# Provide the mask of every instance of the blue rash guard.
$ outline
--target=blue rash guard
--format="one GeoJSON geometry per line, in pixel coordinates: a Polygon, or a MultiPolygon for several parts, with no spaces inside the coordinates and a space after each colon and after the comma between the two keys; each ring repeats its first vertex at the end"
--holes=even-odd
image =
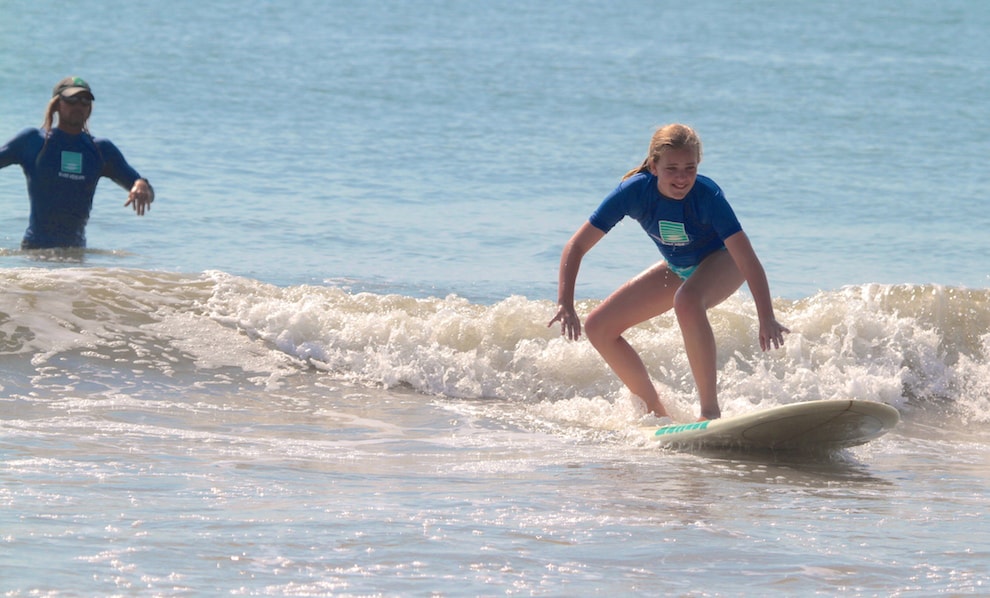
{"type": "Polygon", "coordinates": [[[725,247],[724,240],[743,229],[717,183],[699,174],[693,187],[681,201],[665,197],[659,192],[656,176],[648,173],[639,173],[621,182],[616,189],[605,198],[589,219],[592,225],[607,233],[626,216],[634,218],[651,237],[672,269],[687,270],[697,266],[708,255],[725,247]]]}
{"type": "Polygon", "coordinates": [[[56,128],[50,132],[46,144],[44,130],[29,128],[21,132],[0,149],[0,168],[20,163],[26,178],[30,207],[29,224],[22,243],[24,249],[86,246],[85,227],[89,218],[98,181],[102,177],[108,177],[124,188],[129,190],[140,176],[126,161],[116,146],[107,139],[94,138],[86,132],[74,136],[56,128]]]}

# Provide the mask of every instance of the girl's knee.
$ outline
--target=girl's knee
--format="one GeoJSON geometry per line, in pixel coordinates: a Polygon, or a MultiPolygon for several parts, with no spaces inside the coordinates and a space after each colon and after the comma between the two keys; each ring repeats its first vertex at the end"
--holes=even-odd
{"type": "Polygon", "coordinates": [[[606,335],[604,331],[603,319],[597,310],[593,310],[587,317],[585,321],[584,328],[585,335],[592,344],[597,346],[601,339],[606,335]]]}
{"type": "Polygon", "coordinates": [[[593,346],[597,348],[604,346],[613,341],[621,337],[625,329],[618,324],[614,314],[610,314],[609,309],[594,309],[587,317],[584,326],[584,331],[586,336],[593,346]]]}
{"type": "Polygon", "coordinates": [[[674,294],[673,304],[673,308],[676,315],[679,320],[686,317],[694,317],[699,313],[704,313],[705,309],[700,296],[687,287],[683,286],[674,294]]]}

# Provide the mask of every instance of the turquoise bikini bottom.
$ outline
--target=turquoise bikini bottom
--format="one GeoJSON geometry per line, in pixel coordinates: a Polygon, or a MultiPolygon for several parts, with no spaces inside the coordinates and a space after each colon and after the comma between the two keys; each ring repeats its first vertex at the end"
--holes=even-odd
{"type": "MultiPolygon", "coordinates": [[[[673,265],[668,262],[668,268],[685,282],[696,270],[700,264],[683,267],[673,265]]],[[[716,251],[725,251],[728,249],[724,247],[716,251]]],[[[712,255],[711,253],[705,259],[712,255]]]]}
{"type": "Polygon", "coordinates": [[[685,281],[691,276],[698,267],[698,265],[683,267],[674,266],[668,262],[668,268],[680,278],[685,281]]]}

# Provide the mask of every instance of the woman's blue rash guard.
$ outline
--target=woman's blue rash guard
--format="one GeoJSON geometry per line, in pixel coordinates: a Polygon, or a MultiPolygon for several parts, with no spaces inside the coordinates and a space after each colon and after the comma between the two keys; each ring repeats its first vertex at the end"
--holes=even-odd
{"type": "Polygon", "coordinates": [[[86,247],[85,228],[89,218],[98,181],[102,177],[108,177],[128,191],[140,176],[126,161],[116,146],[107,139],[94,138],[86,132],[74,136],[56,128],[50,132],[46,146],[45,131],[30,127],[20,133],[0,149],[0,168],[19,163],[25,175],[30,203],[29,224],[21,247],[29,249],[60,247],[86,247]]]}
{"type": "Polygon", "coordinates": [[[656,176],[648,173],[639,173],[621,182],[616,189],[605,198],[588,220],[592,225],[607,233],[626,215],[637,220],[654,241],[669,265],[683,271],[696,267],[708,255],[725,247],[724,240],[743,229],[717,183],[699,174],[693,187],[682,200],[669,199],[659,192],[656,176]]]}

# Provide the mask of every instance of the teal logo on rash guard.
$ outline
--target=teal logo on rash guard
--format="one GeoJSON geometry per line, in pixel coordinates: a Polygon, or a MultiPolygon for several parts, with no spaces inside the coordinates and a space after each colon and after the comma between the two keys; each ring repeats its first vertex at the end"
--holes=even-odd
{"type": "Polygon", "coordinates": [[[61,171],[65,173],[74,174],[81,174],[83,169],[82,160],[82,154],[77,152],[63,151],[61,155],[61,171]]]}
{"type": "Polygon", "coordinates": [[[685,245],[689,243],[690,239],[686,231],[683,223],[664,221],[659,221],[658,225],[661,239],[665,244],[672,245],[685,245]]]}

